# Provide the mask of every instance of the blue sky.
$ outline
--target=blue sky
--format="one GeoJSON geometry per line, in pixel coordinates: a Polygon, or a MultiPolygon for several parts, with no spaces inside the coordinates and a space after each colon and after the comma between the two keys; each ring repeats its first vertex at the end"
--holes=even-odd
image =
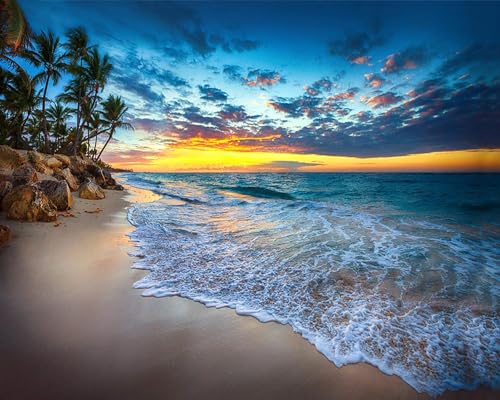
{"type": "Polygon", "coordinates": [[[390,156],[448,150],[459,150],[500,147],[499,116],[500,72],[500,3],[402,2],[397,3],[363,2],[254,2],[232,1],[225,3],[145,1],[52,1],[20,0],[34,30],[50,29],[62,36],[68,27],[83,25],[100,48],[110,54],[114,68],[107,92],[121,94],[130,107],[127,117],[136,127],[135,132],[119,132],[113,148],[120,152],[138,150],[154,153],[170,146],[191,146],[194,138],[208,146],[221,147],[231,138],[231,146],[247,150],[279,151],[363,157],[390,156]]]}

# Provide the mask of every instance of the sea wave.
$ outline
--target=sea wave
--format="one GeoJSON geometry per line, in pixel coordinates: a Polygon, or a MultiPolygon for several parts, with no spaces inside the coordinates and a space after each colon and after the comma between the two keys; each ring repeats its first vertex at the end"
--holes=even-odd
{"type": "Polygon", "coordinates": [[[436,395],[448,389],[472,389],[482,385],[500,388],[500,325],[498,317],[500,242],[498,227],[494,225],[469,226],[390,210],[307,200],[284,201],[280,198],[258,198],[243,202],[227,193],[181,182],[176,186],[172,181],[168,190],[190,197],[203,199],[203,203],[187,203],[179,208],[158,202],[138,204],[129,210],[129,220],[137,229],[130,235],[137,244],[136,254],[141,256],[134,267],[148,270],[148,274],[134,285],[147,296],[182,296],[216,307],[232,307],[240,314],[253,316],[264,322],[273,321],[290,325],[337,366],[359,362],[368,362],[388,374],[397,374],[417,390],[436,395]]]}

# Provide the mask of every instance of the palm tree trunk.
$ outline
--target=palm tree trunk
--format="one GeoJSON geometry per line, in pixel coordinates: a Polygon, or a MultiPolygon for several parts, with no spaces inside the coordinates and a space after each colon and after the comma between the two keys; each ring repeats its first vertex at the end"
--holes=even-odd
{"type": "Polygon", "coordinates": [[[73,152],[74,155],[77,155],[79,150],[80,144],[79,146],[80,138],[79,132],[80,128],[80,122],[81,118],[80,114],[80,99],[77,101],[79,101],[77,105],[77,120],[75,136],[73,152]]]}
{"type": "Polygon", "coordinates": [[[50,79],[50,74],[49,72],[46,79],[45,86],[42,99],[42,114],[43,116],[42,125],[44,136],[45,143],[44,148],[45,152],[48,153],[49,151],[49,137],[47,125],[46,114],[46,99],[49,81],[50,79]]]}
{"type": "Polygon", "coordinates": [[[111,139],[114,132],[114,129],[112,129],[109,134],[108,138],[103,147],[99,153],[98,158],[97,156],[96,161],[99,160],[104,150],[108,144],[111,139]]]}

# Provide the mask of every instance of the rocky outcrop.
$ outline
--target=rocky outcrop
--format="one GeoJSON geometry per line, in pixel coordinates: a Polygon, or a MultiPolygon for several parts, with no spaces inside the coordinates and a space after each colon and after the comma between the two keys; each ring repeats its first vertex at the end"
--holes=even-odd
{"type": "Polygon", "coordinates": [[[16,168],[22,165],[25,161],[21,153],[17,151],[6,145],[0,145],[0,169],[5,170],[11,170],[16,168]]]}
{"type": "Polygon", "coordinates": [[[9,227],[4,225],[0,225],[0,246],[1,246],[8,242],[11,238],[11,232],[9,227]]]}
{"type": "Polygon", "coordinates": [[[79,187],[79,183],[77,179],[71,172],[69,168],[65,168],[56,174],[56,178],[62,179],[66,181],[71,191],[77,191],[79,187]]]}
{"type": "Polygon", "coordinates": [[[85,175],[89,173],[88,169],[95,166],[95,164],[89,159],[85,157],[79,156],[73,156],[69,158],[71,161],[69,167],[72,173],[76,176],[85,175]]]}
{"type": "Polygon", "coordinates": [[[0,182],[0,203],[7,194],[11,191],[12,191],[13,187],[12,183],[8,180],[3,180],[1,181],[0,182]]]}
{"type": "Polygon", "coordinates": [[[71,163],[71,161],[70,157],[62,154],[55,154],[54,157],[62,163],[62,167],[66,168],[67,166],[68,168],[71,163]]]}
{"type": "Polygon", "coordinates": [[[12,183],[14,187],[17,186],[29,184],[34,183],[38,181],[38,177],[36,172],[34,168],[27,164],[25,164],[18,167],[13,171],[12,176],[12,183]]]}
{"type": "Polygon", "coordinates": [[[50,180],[44,180],[37,183],[37,187],[46,195],[51,203],[55,206],[58,211],[65,211],[72,208],[73,204],[73,197],[70,190],[69,186],[65,180],[56,181],[50,180]]]}
{"type": "Polygon", "coordinates": [[[31,222],[38,221],[49,222],[57,220],[57,211],[48,198],[36,185],[24,185],[16,187],[3,198],[2,203],[2,209],[6,211],[8,218],[16,220],[25,220],[31,222]]]}
{"type": "Polygon", "coordinates": [[[30,162],[35,164],[36,163],[43,163],[45,159],[45,157],[40,153],[36,151],[28,151],[28,157],[30,162]]]}
{"type": "Polygon", "coordinates": [[[105,198],[105,194],[103,190],[94,182],[90,179],[88,179],[80,186],[79,193],[79,197],[84,199],[95,200],[100,200],[105,198]]]}
{"type": "Polygon", "coordinates": [[[45,163],[47,166],[48,167],[54,170],[56,169],[60,169],[63,165],[63,164],[60,160],[55,157],[50,157],[46,159],[45,163]]]}

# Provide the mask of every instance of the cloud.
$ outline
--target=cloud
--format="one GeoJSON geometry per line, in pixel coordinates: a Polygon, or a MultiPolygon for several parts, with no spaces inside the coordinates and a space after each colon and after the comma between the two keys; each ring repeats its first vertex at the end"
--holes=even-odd
{"type": "Polygon", "coordinates": [[[141,77],[137,73],[132,75],[113,75],[112,81],[122,90],[126,91],[142,98],[146,103],[156,103],[162,104],[164,100],[163,95],[154,91],[151,87],[151,85],[146,83],[142,81],[141,77]]]}
{"type": "Polygon", "coordinates": [[[369,53],[373,48],[381,46],[385,43],[385,38],[381,36],[379,29],[374,29],[371,33],[364,32],[347,34],[343,39],[334,40],[329,42],[329,50],[330,54],[343,58],[354,64],[368,64],[370,60],[369,53]]]}
{"type": "Polygon", "coordinates": [[[403,100],[403,97],[391,92],[388,92],[372,97],[367,100],[367,104],[375,108],[383,107],[387,107],[394,104],[398,103],[403,100]]]}
{"type": "Polygon", "coordinates": [[[223,68],[222,72],[232,80],[238,81],[242,80],[242,78],[241,67],[240,67],[236,65],[224,65],[223,68]]]}
{"type": "Polygon", "coordinates": [[[364,75],[365,81],[367,86],[377,89],[381,87],[385,84],[386,80],[382,75],[374,73],[368,73],[364,75]]]}
{"type": "Polygon", "coordinates": [[[272,86],[280,82],[284,84],[285,80],[279,73],[275,71],[267,70],[256,69],[249,72],[246,78],[243,78],[244,84],[251,87],[260,86],[272,86]]]}
{"type": "Polygon", "coordinates": [[[307,94],[311,96],[316,96],[325,91],[331,91],[335,85],[336,84],[329,79],[331,78],[325,77],[304,88],[307,94]]]}
{"type": "Polygon", "coordinates": [[[226,104],[221,111],[219,111],[218,115],[223,119],[227,121],[241,122],[246,120],[249,117],[245,111],[245,110],[243,106],[237,106],[226,104]]]}
{"type": "Polygon", "coordinates": [[[288,161],[280,160],[277,160],[266,163],[263,163],[256,166],[256,167],[261,168],[268,169],[266,168],[273,169],[286,170],[291,171],[295,171],[305,167],[307,167],[323,165],[323,163],[310,162],[288,161]]]}
{"type": "Polygon", "coordinates": [[[207,84],[203,85],[199,85],[198,88],[201,95],[201,99],[208,101],[215,102],[223,102],[227,101],[228,97],[227,93],[226,93],[220,89],[213,87],[212,87],[207,84]]]}
{"type": "Polygon", "coordinates": [[[407,70],[415,69],[423,65],[429,61],[430,55],[426,48],[422,47],[410,47],[402,51],[389,55],[386,59],[382,68],[381,67],[381,72],[388,74],[397,73],[402,71],[407,70]]]}
{"type": "Polygon", "coordinates": [[[500,44],[483,44],[475,43],[456,53],[451,57],[444,61],[437,71],[437,76],[446,76],[457,72],[463,69],[472,67],[481,68],[489,68],[492,64],[497,66],[500,62],[500,44]]]}

